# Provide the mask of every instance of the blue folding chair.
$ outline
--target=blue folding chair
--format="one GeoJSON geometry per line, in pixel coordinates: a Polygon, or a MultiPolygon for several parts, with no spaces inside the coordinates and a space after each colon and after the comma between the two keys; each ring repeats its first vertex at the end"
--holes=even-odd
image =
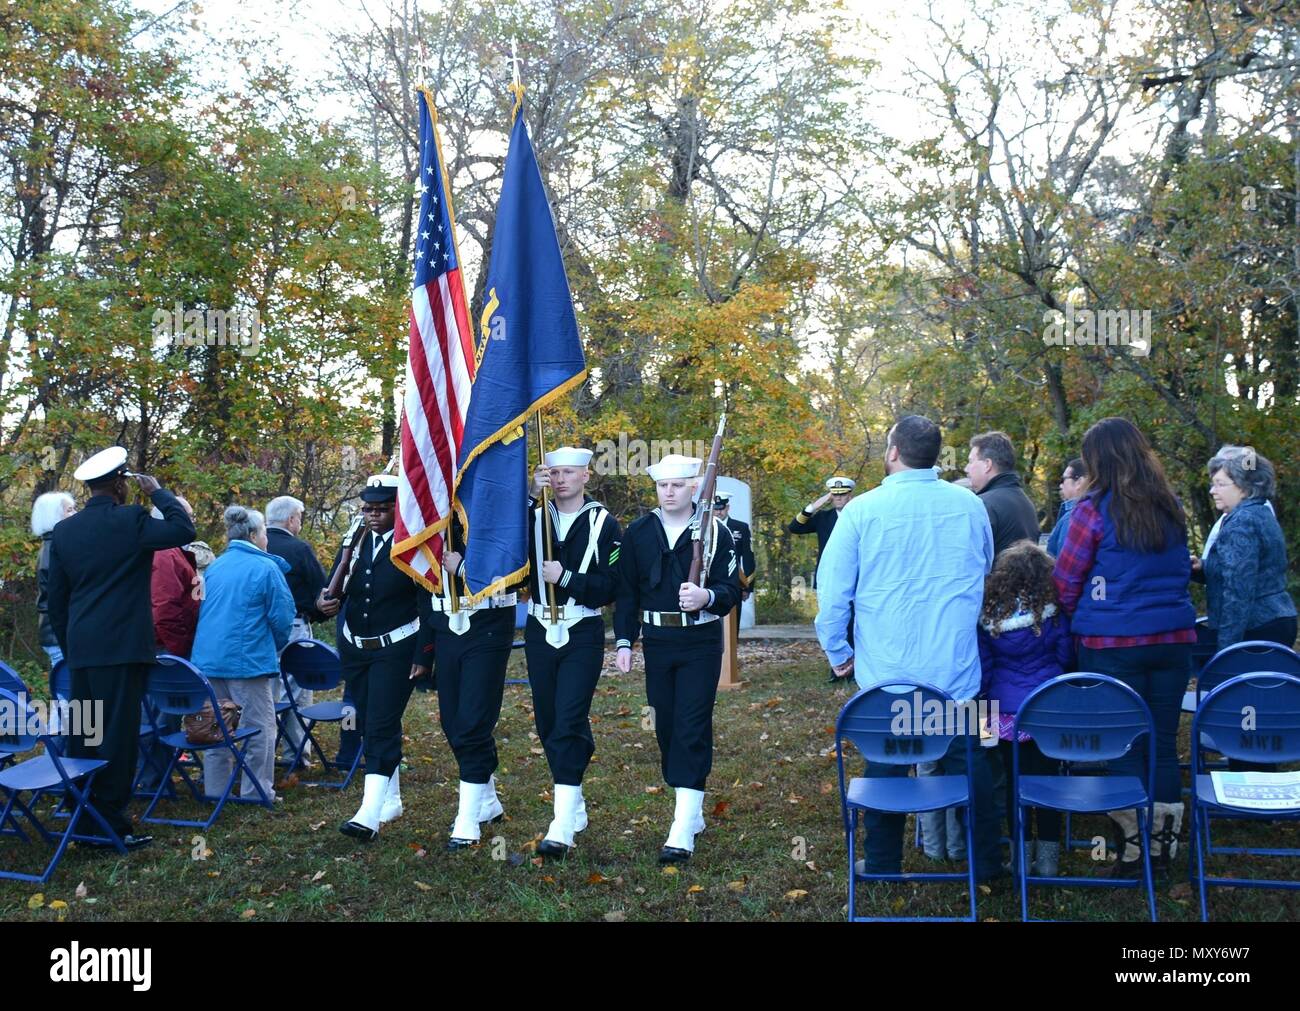
{"type": "Polygon", "coordinates": [[[1031,876],[1021,860],[1013,861],[1019,881],[1023,921],[1031,922],[1028,910],[1028,884],[1040,885],[1135,888],[1145,884],[1151,921],[1157,919],[1150,855],[1150,829],[1153,815],[1154,751],[1154,723],[1146,702],[1130,687],[1107,675],[1083,672],[1058,676],[1037,687],[1022,703],[1015,717],[1013,736],[1013,779],[1016,804],[1013,813],[1014,852],[1024,854],[1024,807],[1035,807],[1075,813],[1094,813],[1135,808],[1140,824],[1144,880],[1031,876]],[[1122,758],[1144,734],[1148,744],[1146,777],[1111,775],[1020,776],[1020,731],[1027,732],[1044,756],[1061,761],[1092,763],[1122,758]]]}
{"type": "MultiPolygon", "coordinates": [[[[972,772],[974,758],[970,734],[964,734],[967,775],[863,777],[845,780],[843,741],[849,740],[867,762],[901,766],[937,760],[946,754],[956,733],[912,734],[911,720],[903,733],[895,733],[897,701],[902,700],[910,707],[937,701],[945,714],[954,706],[949,696],[935,687],[918,683],[899,682],[860,691],[844,705],[837,720],[836,737],[839,785],[848,856],[848,918],[850,922],[955,921],[973,922],[976,918],[976,881],[972,799],[974,794],[972,772]],[[859,873],[856,867],[856,839],[862,814],[868,811],[899,815],[951,808],[964,808],[969,869],[964,873],[905,873],[895,874],[859,873]],[[859,881],[939,882],[964,880],[968,884],[970,908],[969,917],[861,917],[856,915],[856,888],[859,881]],[[889,688],[906,688],[906,693],[890,692],[889,688]]],[[[956,727],[944,726],[945,731],[956,731],[956,727]]]]}
{"type": "MultiPolygon", "coordinates": [[[[27,687],[20,676],[9,666],[0,660],[0,687],[18,695],[26,697],[27,693],[27,687]]],[[[0,770],[15,760],[16,753],[0,744],[0,770]]]]}
{"type": "Polygon", "coordinates": [[[111,845],[125,856],[127,851],[123,841],[88,799],[95,777],[109,763],[100,759],[78,759],[63,757],[57,748],[50,748],[52,738],[46,733],[38,712],[28,701],[25,693],[18,693],[0,686],[0,747],[16,755],[32,750],[39,744],[45,744],[45,753],[0,770],[0,791],[5,802],[0,814],[0,836],[13,836],[28,841],[18,821],[18,815],[22,816],[46,842],[56,844],[55,852],[41,874],[36,874],[0,869],[0,878],[43,884],[49,880],[65,852],[69,842],[75,840],[111,845]],[[22,794],[30,794],[32,799],[57,787],[76,801],[66,825],[60,833],[51,832],[37,817],[29,804],[22,800],[22,794]],[[102,828],[102,835],[91,835],[75,831],[84,813],[102,828]]]}
{"type": "MultiPolygon", "coordinates": [[[[171,748],[171,755],[161,780],[142,816],[144,822],[209,829],[227,802],[258,804],[270,808],[274,802],[247,766],[244,755],[250,738],[261,732],[259,728],[241,727],[232,733],[225,726],[219,717],[215,724],[221,729],[222,741],[212,744],[192,744],[183,732],[160,734],[160,742],[171,748]],[[166,819],[152,816],[161,798],[170,788],[172,772],[177,771],[195,801],[202,805],[214,799],[201,792],[201,777],[197,787],[186,767],[178,762],[182,753],[188,751],[196,754],[222,748],[229,751],[233,759],[231,775],[207,820],[166,819]],[[236,783],[240,781],[241,773],[247,773],[260,799],[232,795],[236,783]]],[[[161,653],[147,675],[146,698],[162,713],[181,715],[196,713],[208,702],[216,715],[220,713],[219,701],[209,680],[186,659],[161,653]]]]}
{"type": "MultiPolygon", "coordinates": [[[[1192,723],[1192,767],[1201,770],[1201,747],[1210,747],[1230,759],[1254,762],[1284,763],[1300,760],[1300,677],[1284,672],[1257,672],[1236,676],[1214,688],[1202,698],[1192,723]]],[[[1198,887],[1202,921],[1208,920],[1207,885],[1247,888],[1300,889],[1300,881],[1207,877],[1204,864],[1207,855],[1235,854],[1291,857],[1300,856],[1300,848],[1214,847],[1211,837],[1211,820],[1300,821],[1299,810],[1258,810],[1218,802],[1211,774],[1199,770],[1193,781],[1191,803],[1193,860],[1189,861],[1192,877],[1198,887]]]]}
{"type": "Polygon", "coordinates": [[[1254,640],[1236,643],[1214,653],[1199,670],[1196,676],[1196,689],[1185,692],[1182,707],[1182,712],[1195,713],[1202,698],[1211,690],[1230,678],[1243,674],[1262,672],[1285,673],[1300,676],[1300,654],[1288,647],[1270,641],[1254,640]]]}
{"type": "MultiPolygon", "coordinates": [[[[280,654],[280,670],[287,706],[281,720],[295,719],[303,731],[303,737],[288,762],[290,768],[296,767],[310,742],[325,767],[347,771],[343,779],[331,782],[303,781],[309,787],[347,788],[361,761],[362,749],[358,749],[350,764],[328,759],[325,751],[314,736],[313,729],[317,723],[342,723],[350,717],[355,717],[356,709],[347,699],[323,701],[299,707],[290,680],[291,676],[301,691],[326,692],[337,688],[342,678],[340,656],[329,644],[313,639],[302,639],[288,644],[280,654]]],[[[284,723],[280,723],[277,741],[284,738],[284,723]]]]}

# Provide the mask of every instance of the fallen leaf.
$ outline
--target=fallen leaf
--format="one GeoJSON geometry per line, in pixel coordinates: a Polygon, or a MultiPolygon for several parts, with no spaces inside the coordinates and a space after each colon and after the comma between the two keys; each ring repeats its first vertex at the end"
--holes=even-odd
{"type": "Polygon", "coordinates": [[[414,883],[419,890],[423,892],[433,891],[432,886],[415,879],[414,883]]]}
{"type": "Polygon", "coordinates": [[[540,747],[534,747],[530,749],[530,753],[534,755],[544,755],[544,749],[540,747]]]}
{"type": "Polygon", "coordinates": [[[252,907],[246,909],[240,914],[242,919],[250,919],[256,916],[256,908],[252,907]]]}
{"type": "Polygon", "coordinates": [[[309,826],[310,830],[314,832],[318,831],[327,824],[325,820],[321,821],[312,823],[309,826]]]}
{"type": "Polygon", "coordinates": [[[68,904],[63,900],[55,900],[49,903],[49,908],[57,910],[65,910],[68,908],[68,904]]]}
{"type": "Polygon", "coordinates": [[[669,876],[678,875],[678,867],[669,864],[662,869],[662,873],[669,876]]]}
{"type": "Polygon", "coordinates": [[[697,894],[705,891],[704,887],[698,884],[694,884],[687,889],[687,894],[697,894]]]}
{"type": "Polygon", "coordinates": [[[625,922],[626,918],[626,912],[621,910],[607,912],[603,917],[606,922],[625,922]]]}
{"type": "Polygon", "coordinates": [[[414,855],[418,858],[423,858],[427,856],[427,852],[424,848],[420,848],[416,850],[414,855]]]}
{"type": "Polygon", "coordinates": [[[311,879],[313,883],[321,880],[325,876],[326,872],[322,870],[315,872],[311,879]]]}
{"type": "Polygon", "coordinates": [[[42,908],[44,905],[44,897],[43,893],[36,893],[30,897],[27,903],[27,908],[30,910],[36,910],[42,908]]]}
{"type": "Polygon", "coordinates": [[[982,884],[978,886],[981,894],[988,895],[992,894],[992,888],[988,885],[982,884]]]}
{"type": "Polygon", "coordinates": [[[724,800],[722,801],[718,801],[712,813],[713,817],[718,818],[722,817],[725,814],[729,807],[729,802],[724,800]]]}
{"type": "Polygon", "coordinates": [[[1168,894],[1175,900],[1184,900],[1190,898],[1191,894],[1191,885],[1187,882],[1179,882],[1171,887],[1168,894]]]}
{"type": "Polygon", "coordinates": [[[805,866],[810,870],[816,872],[817,868],[814,861],[809,861],[805,862],[805,866]]]}
{"type": "Polygon", "coordinates": [[[77,885],[74,895],[76,899],[83,900],[89,895],[84,880],[77,885]]]}
{"type": "Polygon", "coordinates": [[[83,900],[87,904],[96,904],[99,900],[95,897],[90,897],[83,900]]]}
{"type": "Polygon", "coordinates": [[[803,889],[794,889],[785,893],[785,899],[789,901],[795,902],[803,900],[809,893],[803,889]]]}
{"type": "Polygon", "coordinates": [[[555,880],[554,876],[546,875],[541,879],[543,883],[554,884],[555,880]]]}
{"type": "Polygon", "coordinates": [[[734,892],[743,893],[746,888],[746,880],[736,880],[734,881],[728,882],[727,887],[734,892]]]}
{"type": "Polygon", "coordinates": [[[587,884],[594,885],[603,883],[607,880],[604,876],[597,872],[592,872],[587,880],[587,884]]]}
{"type": "Polygon", "coordinates": [[[659,794],[663,792],[663,788],[660,786],[646,786],[645,789],[645,793],[650,794],[659,794]]]}
{"type": "Polygon", "coordinates": [[[536,857],[531,860],[532,865],[540,867],[544,865],[545,861],[543,857],[536,857]]]}

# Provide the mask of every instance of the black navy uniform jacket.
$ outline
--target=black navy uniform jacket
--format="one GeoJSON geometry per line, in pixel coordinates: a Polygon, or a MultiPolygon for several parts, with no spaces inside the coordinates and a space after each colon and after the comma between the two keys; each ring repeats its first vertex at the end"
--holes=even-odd
{"type": "MultiPolygon", "coordinates": [[[[624,533],[616,566],[618,581],[614,626],[617,647],[630,646],[642,630],[641,611],[680,612],[678,590],[688,577],[693,553],[693,542],[689,526],[679,537],[674,548],[670,551],[659,508],[632,522],[624,533]]],[[[724,618],[740,601],[738,566],[731,533],[715,518],[716,550],[702,586],[714,592],[714,602],[704,610],[724,618]]],[[[644,630],[647,639],[671,639],[683,630],[679,627],[647,625],[644,630]]]]}
{"type": "MultiPolygon", "coordinates": [[[[417,619],[418,584],[393,564],[389,556],[394,532],[389,531],[376,551],[376,535],[367,530],[356,550],[350,577],[346,585],[346,597],[340,612],[351,636],[366,638],[381,636],[417,619]]],[[[339,637],[339,649],[377,656],[389,650],[410,650],[415,644],[419,632],[381,650],[360,650],[350,644],[344,636],[339,637]]],[[[333,562],[336,566],[342,553],[341,547],[333,562]]]]}
{"type": "Polygon", "coordinates": [[[152,566],[154,551],[185,545],[196,539],[195,527],[174,495],[159,487],[150,497],[164,517],[156,520],[140,505],[119,505],[108,495],[93,495],[80,512],[57,523],[50,544],[47,605],[50,623],[71,669],[132,664],[152,664],[157,654],[151,597],[152,566]]]}
{"type": "Polygon", "coordinates": [[[726,526],[731,533],[740,567],[740,583],[743,589],[749,589],[753,588],[756,564],[752,548],[752,536],[750,524],[729,517],[726,521],[726,526]]]}
{"type": "MultiPolygon", "coordinates": [[[[578,573],[579,568],[588,548],[593,514],[606,507],[589,496],[584,496],[584,503],[571,522],[566,539],[561,541],[558,534],[558,511],[553,501],[547,501],[551,530],[551,558],[562,563],[564,572],[559,583],[555,584],[556,605],[565,605],[571,597],[576,604],[598,610],[614,601],[616,587],[616,577],[613,567],[620,554],[621,527],[611,513],[606,515],[598,539],[596,552],[586,573],[578,573]]],[[[549,605],[549,596],[535,564],[530,569],[529,582],[530,600],[536,604],[549,605]]],[[[529,558],[535,561],[538,556],[536,536],[538,500],[530,500],[529,521],[529,558]]]]}
{"type": "Polygon", "coordinates": [[[835,525],[838,517],[838,511],[832,507],[821,509],[805,522],[801,522],[805,514],[802,512],[788,524],[787,531],[793,534],[816,534],[818,541],[818,562],[835,525]]]}
{"type": "Polygon", "coordinates": [[[267,527],[268,552],[284,559],[291,565],[286,579],[294,600],[297,615],[311,622],[324,621],[326,616],[316,609],[315,600],[328,581],[313,548],[305,541],[282,528],[267,527]]]}

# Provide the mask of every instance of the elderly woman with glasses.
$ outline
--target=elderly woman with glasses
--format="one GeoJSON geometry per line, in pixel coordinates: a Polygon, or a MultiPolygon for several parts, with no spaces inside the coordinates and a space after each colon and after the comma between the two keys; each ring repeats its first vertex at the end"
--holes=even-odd
{"type": "Polygon", "coordinates": [[[52,668],[64,657],[48,616],[48,580],[53,529],[62,520],[76,513],[76,503],[71,495],[63,492],[53,492],[40,495],[34,502],[31,517],[31,532],[42,539],[37,568],[38,580],[37,608],[39,619],[39,639],[41,647],[49,656],[52,668]]]}
{"type": "Polygon", "coordinates": [[[1284,537],[1270,504],[1276,488],[1275,470],[1269,461],[1248,447],[1225,446],[1209,461],[1210,495],[1223,515],[1212,531],[1201,558],[1192,558],[1193,578],[1206,584],[1208,623],[1216,638],[1217,650],[1241,641],[1262,640],[1293,646],[1297,635],[1297,610],[1287,590],[1287,555],[1284,537]]]}

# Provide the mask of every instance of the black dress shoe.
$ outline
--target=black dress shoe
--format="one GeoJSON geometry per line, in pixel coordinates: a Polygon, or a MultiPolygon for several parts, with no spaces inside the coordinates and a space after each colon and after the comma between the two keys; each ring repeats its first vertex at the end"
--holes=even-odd
{"type": "Polygon", "coordinates": [[[566,857],[571,848],[559,842],[547,839],[544,839],[537,844],[536,852],[544,857],[557,858],[562,858],[566,857]]]}
{"type": "Polygon", "coordinates": [[[680,848],[664,846],[661,850],[658,860],[660,865],[666,865],[686,862],[691,859],[691,851],[680,848]]]}
{"type": "MultiPolygon", "coordinates": [[[[142,836],[127,834],[121,837],[123,844],[128,851],[138,849],[151,844],[153,840],[153,836],[142,836]]],[[[79,845],[83,845],[95,849],[116,849],[116,844],[106,839],[99,838],[88,840],[78,840],[79,845]]]]}
{"type": "Polygon", "coordinates": [[[364,842],[371,842],[379,835],[378,831],[357,822],[349,820],[341,824],[339,829],[341,833],[364,842]]]}
{"type": "Polygon", "coordinates": [[[479,840],[464,839],[455,837],[450,837],[447,843],[446,848],[447,852],[456,852],[473,848],[479,845],[479,840]]]}

